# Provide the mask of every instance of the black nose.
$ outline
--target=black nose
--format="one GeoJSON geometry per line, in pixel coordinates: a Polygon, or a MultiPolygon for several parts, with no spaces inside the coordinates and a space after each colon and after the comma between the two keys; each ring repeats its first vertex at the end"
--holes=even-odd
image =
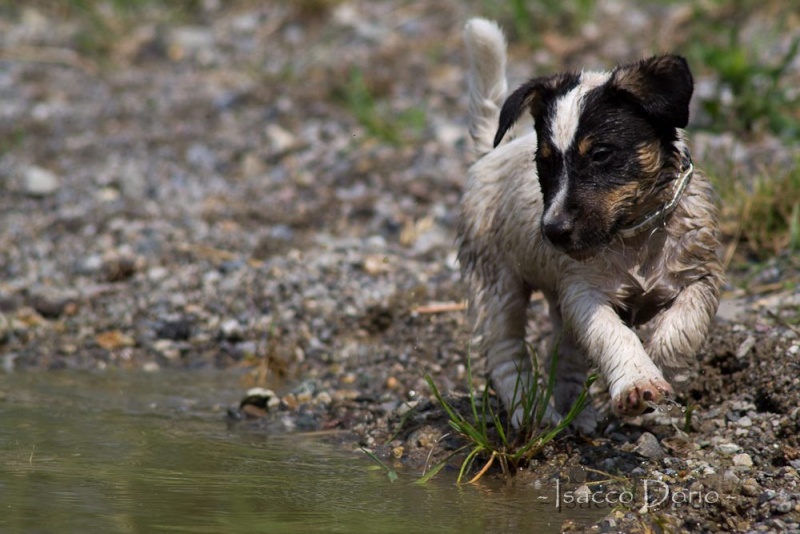
{"type": "Polygon", "coordinates": [[[558,217],[545,222],[543,228],[543,232],[547,239],[557,248],[564,248],[570,243],[570,239],[574,228],[574,224],[572,220],[566,217],[558,217]]]}

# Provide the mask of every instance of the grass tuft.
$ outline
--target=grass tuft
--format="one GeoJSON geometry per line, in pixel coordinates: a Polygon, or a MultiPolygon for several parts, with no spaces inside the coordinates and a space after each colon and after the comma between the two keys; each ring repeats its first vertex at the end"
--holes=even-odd
{"type": "MultiPolygon", "coordinates": [[[[528,464],[545,446],[563,432],[584,409],[589,401],[588,390],[598,376],[592,374],[587,380],[583,390],[569,411],[557,425],[553,425],[544,418],[554,389],[557,355],[553,356],[548,381],[544,382],[531,348],[527,348],[534,364],[534,381],[527,392],[519,379],[515,391],[515,399],[518,392],[524,415],[519,430],[512,429],[510,416],[502,420],[499,410],[494,408],[488,387],[478,396],[472,386],[471,358],[467,359],[467,382],[470,394],[470,413],[466,415],[457,412],[451,404],[446,401],[430,376],[425,377],[435,397],[448,416],[450,426],[468,441],[468,445],[456,453],[468,451],[461,465],[457,481],[459,484],[471,472],[477,461],[482,461],[483,465],[468,482],[475,483],[485,474],[494,463],[498,463],[505,476],[528,464]]],[[[440,469],[449,457],[434,468],[440,469]]],[[[433,476],[428,473],[426,480],[433,476]]]]}
{"type": "Polygon", "coordinates": [[[748,180],[739,173],[722,173],[714,178],[721,198],[723,208],[722,219],[723,232],[738,245],[742,245],[742,252],[750,259],[763,260],[784,252],[800,252],[800,156],[787,168],[775,168],[764,171],[754,179],[748,180]]]}

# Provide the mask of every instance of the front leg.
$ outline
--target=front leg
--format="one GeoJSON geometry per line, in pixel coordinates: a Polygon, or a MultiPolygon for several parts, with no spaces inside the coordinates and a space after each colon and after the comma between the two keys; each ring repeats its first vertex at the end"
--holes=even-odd
{"type": "Polygon", "coordinates": [[[692,283],[680,292],[673,302],[670,308],[661,313],[655,320],[652,336],[646,346],[647,352],[659,366],[669,374],[676,373],[686,369],[706,339],[711,321],[717,310],[719,299],[719,277],[712,274],[692,283]]]}
{"type": "Polygon", "coordinates": [[[580,351],[593,359],[608,383],[614,411],[619,415],[635,415],[644,411],[650,403],[658,403],[672,395],[672,389],[658,368],[650,358],[636,334],[624,324],[602,293],[582,282],[570,277],[563,281],[560,307],[567,329],[571,332],[580,351]]]}

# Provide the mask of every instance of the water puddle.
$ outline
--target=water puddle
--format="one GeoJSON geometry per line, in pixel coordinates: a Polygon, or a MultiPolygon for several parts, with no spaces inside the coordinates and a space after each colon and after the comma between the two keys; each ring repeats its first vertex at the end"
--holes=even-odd
{"type": "Polygon", "coordinates": [[[224,407],[237,401],[243,390],[230,373],[163,372],[155,374],[113,373],[102,374],[54,372],[42,373],[0,374],[0,532],[141,532],[159,531],[205,533],[250,531],[275,533],[342,532],[556,532],[567,518],[580,524],[601,518],[608,510],[555,510],[547,491],[490,481],[474,486],[456,486],[451,475],[444,473],[423,487],[411,484],[420,473],[400,472],[400,479],[393,483],[363,453],[346,451],[307,437],[263,435],[225,422],[224,407]]]}

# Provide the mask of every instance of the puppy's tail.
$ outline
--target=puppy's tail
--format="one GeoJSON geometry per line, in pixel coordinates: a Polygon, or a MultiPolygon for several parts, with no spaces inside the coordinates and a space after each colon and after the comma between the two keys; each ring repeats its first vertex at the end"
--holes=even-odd
{"type": "Polygon", "coordinates": [[[498,126],[500,110],[507,92],[507,84],[505,75],[506,65],[506,40],[499,26],[494,22],[481,18],[472,18],[465,24],[464,35],[469,63],[468,87],[469,97],[469,131],[474,143],[475,159],[479,158],[493,149],[493,140],[498,126]]]}

